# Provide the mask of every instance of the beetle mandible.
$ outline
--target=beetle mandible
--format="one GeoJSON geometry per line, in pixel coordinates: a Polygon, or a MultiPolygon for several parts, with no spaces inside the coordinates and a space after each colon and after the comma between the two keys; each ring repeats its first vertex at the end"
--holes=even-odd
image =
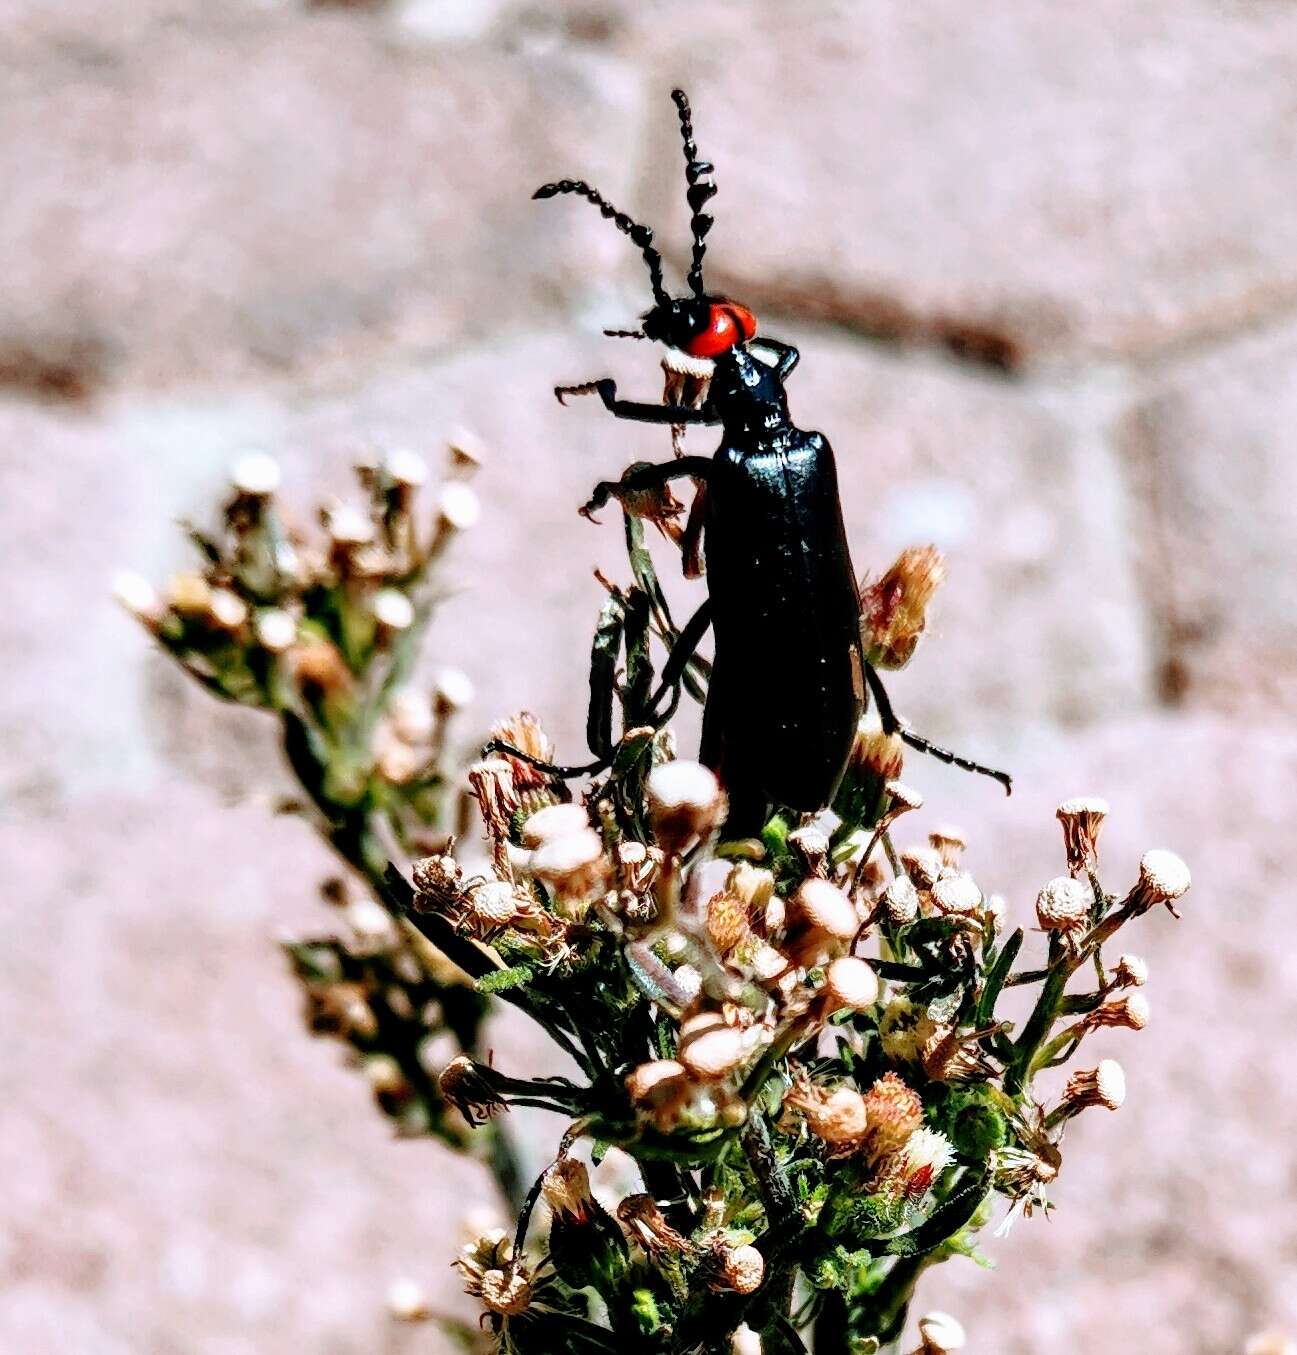
{"type": "MultiPolygon", "coordinates": [[[[723,439],[713,456],[681,455],[666,463],[635,466],[615,482],[600,482],[582,511],[588,515],[614,497],[661,488],[686,476],[704,485],[708,598],[682,631],[664,667],[659,695],[675,689],[709,625],[714,631],[715,653],[704,713],[700,760],[717,772],[731,799],[731,826],[758,827],[770,805],[811,813],[829,804],[842,776],[870,693],[884,731],[948,763],[994,778],[1011,791],[1009,775],[954,754],[911,731],[896,715],[862,641],[860,597],[845,532],[832,447],[821,433],[796,427],[789,415],[784,384],[800,360],[796,347],[757,333],[757,320],[749,308],[705,289],[703,263],[713,218],[703,210],[717,191],[712,164],[698,157],[688,96],[673,90],[683,138],[693,247],[686,296],[670,296],[652,231],[617,209],[586,181],[565,179],[545,184],[533,195],[540,200],[571,193],[587,200],[641,249],[655,301],[636,330],[608,332],[663,344],[667,370],[708,383],[701,404],[635,402],[619,398],[611,378],[556,388],[556,397],[596,393],[615,418],[670,425],[720,425],[723,439]]],[[[590,773],[608,765],[607,755],[585,768],[545,768],[560,774],[590,773]]]]}

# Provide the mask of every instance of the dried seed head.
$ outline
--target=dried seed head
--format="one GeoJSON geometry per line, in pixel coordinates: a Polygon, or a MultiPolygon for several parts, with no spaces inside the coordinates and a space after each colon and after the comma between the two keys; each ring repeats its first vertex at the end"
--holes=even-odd
{"type": "Polygon", "coordinates": [[[830,1011],[845,1009],[860,1011],[870,1008],[877,1002],[879,994],[879,983],[875,972],[864,959],[846,956],[833,960],[827,967],[825,979],[824,992],[830,1011]]]}
{"type": "Polygon", "coordinates": [[[1124,902],[1137,913],[1144,913],[1158,904],[1165,904],[1174,916],[1180,916],[1172,904],[1190,888],[1191,878],[1189,868],[1179,856],[1167,850],[1155,849],[1145,853],[1140,862],[1138,883],[1124,902]]]}
{"type": "Polygon", "coordinates": [[[654,1258],[664,1258],[673,1254],[689,1253],[693,1250],[691,1244],[667,1222],[655,1200],[649,1194],[635,1194],[626,1197],[617,1207],[617,1216],[635,1241],[654,1258]]]}
{"type": "Polygon", "coordinates": [[[893,779],[888,782],[886,787],[889,799],[886,817],[890,825],[901,813],[910,812],[921,808],[924,802],[920,792],[900,781],[893,779]]]}
{"type": "Polygon", "coordinates": [[[425,1321],[431,1317],[431,1313],[424,1290],[412,1279],[403,1277],[394,1280],[388,1288],[387,1297],[387,1305],[388,1313],[394,1320],[411,1323],[425,1321]]]}
{"type": "Polygon", "coordinates": [[[812,825],[807,825],[796,830],[789,834],[788,841],[800,860],[806,873],[820,876],[824,875],[829,849],[829,838],[822,830],[812,825]]]}
{"type": "Polygon", "coordinates": [[[712,1243],[712,1267],[709,1273],[709,1287],[719,1291],[730,1291],[743,1295],[752,1294],[759,1288],[764,1277],[764,1260],[761,1253],[753,1245],[731,1246],[718,1236],[712,1243]]]}
{"type": "Polygon", "coordinates": [[[438,854],[423,858],[415,862],[412,868],[412,878],[418,894],[414,905],[418,910],[444,912],[454,909],[464,901],[463,878],[462,870],[453,857],[447,854],[438,854]]]}
{"type": "Polygon", "coordinates": [[[1146,984],[1149,972],[1147,964],[1141,957],[1131,954],[1122,954],[1115,965],[1110,986],[1116,988],[1142,987],[1146,984]]]}
{"type": "Polygon", "coordinates": [[[305,696],[313,700],[325,700],[349,694],[353,686],[353,676],[337,647],[327,640],[319,639],[296,645],[289,654],[293,677],[305,696]]]}
{"type": "Polygon", "coordinates": [[[208,607],[208,616],[213,625],[220,629],[232,632],[238,630],[246,623],[249,613],[248,605],[233,591],[223,588],[217,588],[212,591],[208,607]]]}
{"type": "Polygon", "coordinates": [[[593,1198],[587,1168],[579,1159],[563,1156],[543,1174],[541,1190],[547,1205],[555,1216],[583,1222],[593,1202],[593,1198]]]}
{"type": "Polygon", "coordinates": [[[848,762],[847,775],[869,773],[884,783],[890,783],[900,776],[903,767],[904,745],[899,735],[884,733],[880,727],[861,725],[857,730],[848,762]]]}
{"type": "Polygon", "coordinates": [[[254,633],[261,646],[269,652],[276,654],[285,652],[293,645],[297,635],[297,622],[290,612],[278,608],[268,608],[257,612],[254,621],[254,633]]]}
{"type": "Polygon", "coordinates": [[[230,474],[231,487],[240,495],[256,499],[268,498],[278,490],[281,482],[281,472],[278,463],[266,452],[259,450],[249,450],[238,457],[233,464],[230,474]]]}
{"type": "Polygon", "coordinates": [[[482,1123],[508,1107],[494,1087],[490,1069],[461,1054],[449,1062],[439,1075],[438,1083],[443,1099],[460,1113],[471,1126],[482,1123]]]}
{"type": "Polygon", "coordinates": [[[371,603],[371,610],[374,618],[380,628],[392,632],[400,632],[406,630],[413,624],[415,617],[414,606],[408,597],[396,588],[382,588],[374,596],[371,603]]]}
{"type": "Polygon", "coordinates": [[[586,831],[590,828],[589,816],[584,806],[568,802],[545,807],[530,815],[523,824],[521,834],[523,844],[530,848],[538,848],[548,840],[586,831]]]}
{"type": "Polygon", "coordinates": [[[389,479],[397,486],[407,489],[417,489],[426,482],[428,475],[428,466],[419,454],[408,448],[399,448],[388,451],[383,458],[383,467],[389,479]]]}
{"type": "Polygon", "coordinates": [[[1079,875],[1096,868],[1098,842],[1104,821],[1109,811],[1108,803],[1100,797],[1086,796],[1066,800],[1058,807],[1056,814],[1062,826],[1069,871],[1074,875],[1079,875]]]}
{"type": "Polygon", "coordinates": [[[611,872],[611,865],[605,855],[602,840],[598,832],[589,827],[546,839],[535,851],[531,859],[531,871],[540,879],[552,886],[560,900],[573,901],[585,899],[605,885],[611,872]]]}
{"type": "Polygon", "coordinates": [[[1093,893],[1088,883],[1069,876],[1059,876],[1048,882],[1038,894],[1036,908],[1038,921],[1042,929],[1073,937],[1086,929],[1094,899],[1093,893]]]}
{"type": "Polygon", "coordinates": [[[325,524],[332,546],[345,551],[373,543],[375,534],[374,525],[370,517],[351,505],[338,504],[325,513],[325,524]]]}
{"type": "Polygon", "coordinates": [[[889,1072],[875,1082],[863,1099],[869,1128],[868,1147],[871,1159],[880,1160],[898,1151],[923,1123],[924,1114],[922,1099],[894,1072],[889,1072]]]}
{"type": "Polygon", "coordinates": [[[687,1095],[689,1084],[688,1074],[683,1064],[675,1060],[659,1059],[639,1065],[626,1076],[625,1083],[630,1100],[638,1110],[655,1113],[667,1105],[677,1103],[682,1096],[687,1095]]]}
{"type": "Polygon", "coordinates": [[[473,685],[467,674],[458,669],[447,667],[438,671],[434,687],[434,700],[437,717],[442,720],[472,704],[475,694],[473,685]]]}
{"type": "Polygon", "coordinates": [[[208,582],[201,574],[186,572],[174,576],[168,585],[167,596],[170,605],[179,615],[196,616],[204,616],[210,607],[211,588],[208,582]]]}
{"type": "Polygon", "coordinates": [[[944,580],[946,572],[942,554],[933,546],[907,548],[878,580],[861,582],[861,632],[872,662],[883,668],[899,668],[909,661],[925,627],[927,607],[934,593],[944,580]]]}
{"type": "Polygon", "coordinates": [[[473,919],[481,931],[492,931],[509,923],[519,913],[519,902],[513,885],[504,881],[490,880],[479,883],[468,891],[468,906],[473,919]]]}
{"type": "Polygon", "coordinates": [[[726,890],[743,901],[747,908],[750,916],[760,916],[764,914],[773,896],[775,880],[771,871],[741,860],[733,866],[726,881],[726,890]]]}
{"type": "MultiPolygon", "coordinates": [[[[515,748],[532,758],[552,764],[555,754],[555,748],[536,717],[529,712],[522,711],[494,725],[490,731],[491,738],[515,748]]],[[[526,761],[500,753],[512,770],[514,783],[520,792],[543,789],[550,785],[550,777],[526,761]]]]}
{"type": "Polygon", "coordinates": [[[940,1026],[925,1042],[920,1053],[920,1062],[927,1076],[933,1081],[954,1082],[986,1081],[995,1075],[996,1069],[980,1048],[979,1042],[986,1032],[962,1030],[955,1026],[940,1026]]]}
{"type": "Polygon", "coordinates": [[[883,1164],[884,1183],[902,1194],[909,1201],[915,1201],[925,1197],[953,1159],[953,1146],[943,1133],[926,1128],[919,1128],[909,1135],[901,1149],[883,1164]]]}
{"type": "Polygon", "coordinates": [[[939,1311],[933,1311],[920,1318],[918,1324],[919,1334],[923,1344],[918,1355],[950,1355],[964,1349],[966,1345],[966,1336],[962,1325],[949,1314],[939,1311]]]}
{"type": "Polygon", "coordinates": [[[531,1280],[524,1267],[519,1264],[504,1270],[493,1269],[485,1272],[480,1281],[477,1295],[488,1310],[502,1316],[517,1316],[524,1312],[530,1304],[532,1292],[531,1280]]]}
{"type": "Polygon", "coordinates": [[[943,916],[970,916],[979,913],[983,903],[982,892],[970,875],[963,871],[941,877],[933,885],[930,892],[933,905],[936,911],[943,916]]]}
{"type": "Polygon", "coordinates": [[[861,924],[848,895],[826,879],[810,878],[804,880],[791,900],[788,951],[797,963],[808,967],[842,951],[853,939],[861,924]]]}
{"type": "Polygon", "coordinates": [[[1122,998],[1114,999],[1104,1003],[1086,1017],[1086,1024],[1092,1028],[1110,1027],[1140,1030],[1147,1026],[1150,1016],[1150,1008],[1147,999],[1141,994],[1136,993],[1122,998]]]}
{"type": "Polygon", "coordinates": [[[722,892],[713,896],[708,902],[706,912],[706,931],[718,953],[723,956],[743,939],[749,932],[747,907],[740,898],[727,892],[722,892]]]}
{"type": "Polygon", "coordinates": [[[962,854],[967,845],[966,835],[962,829],[949,824],[936,827],[928,835],[929,845],[937,852],[945,866],[958,869],[962,854]]]}
{"type": "Polygon", "coordinates": [[[923,1048],[939,1028],[925,1007],[917,1005],[904,997],[894,997],[887,1003],[879,1023],[879,1033],[883,1049],[890,1060],[906,1063],[919,1063],[923,1048]]]}
{"type": "Polygon", "coordinates": [[[918,889],[928,891],[940,876],[943,866],[940,855],[930,847],[910,847],[900,853],[900,862],[907,875],[918,889]]]}
{"type": "Polygon", "coordinates": [[[113,575],[112,590],[114,599],[134,617],[150,627],[160,620],[164,610],[164,604],[153,584],[141,574],[134,571],[120,570],[113,575]]]}
{"type": "Polygon", "coordinates": [[[479,522],[481,511],[480,502],[475,491],[462,481],[451,481],[441,486],[438,501],[439,522],[442,530],[463,531],[471,528],[479,522]]]}
{"type": "Polygon", "coordinates": [[[749,1053],[748,1045],[741,1032],[721,1024],[682,1038],[678,1052],[679,1059],[689,1073],[700,1080],[711,1081],[723,1079],[733,1072],[745,1062],[749,1053]]]}
{"type": "Polygon", "coordinates": [[[727,808],[726,798],[714,773],[700,763],[679,760],[658,764],[648,775],[646,789],[650,823],[659,844],[667,854],[678,854],[695,842],[710,835],[722,822],[727,808]]]}
{"type": "Polygon", "coordinates": [[[865,1101],[856,1089],[845,1085],[832,1090],[813,1083],[802,1074],[785,1096],[784,1107],[802,1113],[808,1129],[814,1136],[836,1149],[846,1149],[859,1143],[869,1127],[865,1101]]]}
{"type": "Polygon", "coordinates": [[[1089,1106],[1100,1106],[1114,1111],[1123,1104],[1126,1093],[1126,1083],[1123,1068],[1114,1059],[1102,1060],[1096,1068],[1074,1072],[1068,1080],[1055,1119],[1068,1119],[1089,1106]]]}
{"type": "Polygon", "coordinates": [[[477,800],[482,818],[488,834],[499,843],[508,838],[512,819],[519,806],[512,762],[500,757],[492,757],[478,762],[469,767],[466,775],[473,794],[477,800]]]}
{"type": "Polygon", "coordinates": [[[431,738],[434,727],[433,707],[424,691],[406,688],[397,692],[392,698],[389,709],[393,732],[405,743],[414,745],[425,743],[431,738]]]}
{"type": "Polygon", "coordinates": [[[477,435],[466,429],[458,429],[453,432],[448,440],[448,452],[452,468],[457,473],[465,475],[475,471],[486,461],[486,451],[485,444],[477,435]]]}
{"type": "Polygon", "coordinates": [[[916,920],[919,910],[919,894],[908,875],[898,875],[888,884],[881,897],[883,915],[890,924],[895,927],[907,926],[916,920]]]}

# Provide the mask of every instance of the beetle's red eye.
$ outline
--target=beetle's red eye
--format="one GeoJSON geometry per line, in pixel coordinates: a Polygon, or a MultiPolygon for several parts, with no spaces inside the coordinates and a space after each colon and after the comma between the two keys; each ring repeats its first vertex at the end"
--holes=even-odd
{"type": "Polygon", "coordinates": [[[742,331],[744,340],[750,340],[757,334],[757,321],[755,315],[747,308],[737,303],[727,302],[727,307],[733,315],[742,331]]]}
{"type": "Polygon", "coordinates": [[[713,358],[727,351],[740,341],[741,331],[729,306],[714,303],[710,308],[707,326],[685,345],[685,351],[693,357],[713,358]]]}

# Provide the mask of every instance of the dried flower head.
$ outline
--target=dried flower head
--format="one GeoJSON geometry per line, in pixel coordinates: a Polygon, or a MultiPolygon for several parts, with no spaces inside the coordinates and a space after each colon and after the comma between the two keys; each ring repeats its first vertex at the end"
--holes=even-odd
{"type": "Polygon", "coordinates": [[[895,996],[887,1003],[879,1023],[879,1034],[883,1049],[888,1058],[896,1062],[918,1064],[921,1060],[923,1049],[939,1028],[926,1007],[916,1004],[902,996],[895,996]]]}
{"type": "Polygon", "coordinates": [[[653,1123],[663,1132],[670,1132],[693,1091],[693,1085],[684,1064],[676,1060],[660,1059],[639,1065],[627,1075],[625,1083],[629,1099],[639,1114],[653,1123]]]}
{"type": "Polygon", "coordinates": [[[1073,797],[1059,805],[1056,814],[1062,826],[1069,871],[1078,876],[1097,867],[1097,852],[1100,833],[1109,809],[1107,801],[1097,796],[1073,797]]]}
{"type": "Polygon", "coordinates": [[[714,773],[699,762],[676,760],[654,766],[647,779],[646,792],[650,823],[658,843],[667,854],[679,854],[694,843],[708,836],[721,824],[726,812],[726,798],[714,773]]]}
{"type": "Polygon", "coordinates": [[[691,1075],[703,1082],[723,1079],[740,1067],[748,1059],[750,1048],[742,1033],[720,1022],[682,1036],[678,1051],[679,1060],[691,1075]]]}
{"type": "Polygon", "coordinates": [[[868,1122],[868,1150],[872,1159],[880,1160],[898,1151],[923,1123],[923,1103],[918,1094],[895,1072],[889,1072],[876,1081],[863,1098],[868,1122]]]}
{"type": "Polygon", "coordinates": [[[785,1096],[784,1107],[801,1113],[810,1132],[833,1149],[852,1151],[862,1140],[869,1126],[869,1122],[865,1098],[853,1087],[843,1086],[830,1090],[801,1077],[785,1096]]]}
{"type": "Polygon", "coordinates": [[[1165,904],[1170,912],[1178,918],[1179,914],[1173,905],[1191,886],[1191,877],[1189,869],[1183,860],[1175,853],[1162,849],[1154,849],[1145,853],[1140,862],[1138,883],[1125,900],[1125,905],[1137,914],[1145,912],[1159,904],[1165,904]]]}
{"type": "Polygon", "coordinates": [[[490,1069],[464,1054],[449,1061],[437,1080],[443,1099],[461,1113],[470,1125],[481,1124],[507,1107],[498,1091],[490,1069]]]}
{"type": "Polygon", "coordinates": [[[561,905],[576,905],[586,900],[606,886],[612,867],[605,854],[602,839],[594,829],[588,827],[546,839],[535,851],[531,859],[531,871],[552,888],[561,905]]]}
{"type": "Polygon", "coordinates": [[[411,869],[416,892],[415,907],[423,911],[454,913],[467,902],[462,869],[450,854],[434,854],[416,861],[411,869]]]}
{"type": "Polygon", "coordinates": [[[734,1246],[717,1236],[711,1243],[708,1272],[708,1286],[717,1291],[730,1291],[743,1295],[753,1294],[760,1287],[765,1273],[764,1257],[757,1248],[749,1244],[734,1246]]]}
{"type": "Polygon", "coordinates": [[[881,1184],[902,1195],[907,1202],[917,1202],[925,1197],[949,1165],[953,1157],[953,1147],[945,1135],[938,1131],[926,1128],[918,1128],[909,1136],[900,1150],[884,1161],[881,1174],[881,1184]]]}
{"type": "Polygon", "coordinates": [[[952,1315],[939,1311],[933,1311],[919,1318],[918,1329],[922,1343],[916,1355],[952,1355],[966,1347],[966,1335],[962,1326],[952,1315]]]}
{"type": "Polygon", "coordinates": [[[971,876],[964,871],[944,875],[933,884],[930,891],[930,897],[935,911],[942,916],[972,917],[980,912],[983,902],[982,892],[971,876]]]}
{"type": "Polygon", "coordinates": [[[425,1321],[432,1317],[426,1295],[421,1286],[412,1279],[403,1277],[394,1280],[388,1288],[387,1297],[387,1307],[389,1315],[396,1321],[412,1323],[425,1321]]]}
{"type": "Polygon", "coordinates": [[[1076,942],[1087,929],[1094,896],[1088,883],[1069,876],[1059,876],[1048,882],[1039,892],[1036,905],[1037,919],[1042,929],[1059,935],[1065,942],[1076,942]]]}
{"type": "Polygon", "coordinates": [[[583,806],[569,801],[543,807],[529,816],[522,825],[521,836],[523,844],[530,848],[538,848],[546,841],[585,831],[590,828],[589,815],[583,806]]]}
{"type": "Polygon", "coordinates": [[[1140,1030],[1146,1026],[1150,1017],[1149,1003],[1143,995],[1138,993],[1105,1002],[1088,1015],[1084,1023],[1091,1028],[1110,1027],[1140,1030]]]}
{"type": "Polygon", "coordinates": [[[930,845],[939,855],[944,866],[952,868],[959,868],[962,855],[967,845],[967,838],[963,829],[947,824],[940,825],[929,832],[928,839],[930,845]]]}
{"type": "Polygon", "coordinates": [[[707,904],[705,923],[707,933],[718,953],[723,956],[742,940],[749,933],[748,909],[743,900],[735,894],[724,891],[713,895],[707,904]]]}
{"type": "Polygon", "coordinates": [[[1147,983],[1149,971],[1146,961],[1134,954],[1123,954],[1118,957],[1111,980],[1111,987],[1116,988],[1142,987],[1147,983]]]}
{"type": "Polygon", "coordinates": [[[883,915],[887,922],[894,927],[904,927],[914,922],[918,916],[920,900],[918,892],[908,875],[901,874],[893,878],[884,890],[880,900],[883,915]]]}
{"type": "Polygon", "coordinates": [[[633,1239],[653,1258],[665,1258],[673,1254],[688,1254],[694,1249],[686,1238],[669,1224],[652,1196],[647,1194],[634,1194],[624,1198],[617,1208],[617,1217],[633,1239]]]}
{"type": "Polygon", "coordinates": [[[940,856],[933,848],[925,846],[921,847],[908,847],[900,853],[900,862],[906,874],[918,889],[924,891],[929,890],[940,876],[944,866],[940,856]]]}
{"type": "Polygon", "coordinates": [[[1072,1117],[1087,1107],[1098,1106],[1114,1111],[1123,1104],[1126,1093],[1126,1082],[1123,1068],[1114,1059],[1102,1060],[1096,1068],[1074,1072],[1068,1080],[1059,1106],[1049,1117],[1050,1123],[1057,1123],[1072,1117]]]}
{"type": "Polygon", "coordinates": [[[582,1222],[594,1203],[587,1167],[578,1159],[564,1155],[548,1168],[542,1178],[542,1196],[553,1214],[582,1222]]]}
{"type": "Polygon", "coordinates": [[[927,608],[933,595],[947,575],[941,553],[932,545],[906,549],[885,573],[875,581],[863,581],[861,589],[861,632],[872,662],[879,668],[900,668],[909,661],[925,628],[927,608]]]}
{"type": "Polygon", "coordinates": [[[249,450],[240,455],[233,464],[230,475],[231,486],[237,494],[254,499],[268,498],[279,489],[281,481],[281,471],[277,462],[266,452],[259,450],[249,450]]]}
{"type": "Polygon", "coordinates": [[[844,955],[834,960],[827,966],[823,991],[828,1011],[847,1009],[857,1011],[867,1010],[877,1002],[879,994],[879,982],[875,971],[864,959],[844,955]]]}
{"type": "MultiPolygon", "coordinates": [[[[556,751],[537,718],[529,712],[523,711],[493,725],[490,731],[492,740],[505,744],[534,759],[549,763],[553,762],[556,751]]],[[[504,759],[511,768],[514,786],[520,794],[546,789],[551,785],[548,776],[525,760],[502,753],[498,755],[504,759]]]]}
{"type": "Polygon", "coordinates": [[[859,918],[848,896],[838,887],[829,881],[812,877],[803,881],[790,902],[790,914],[786,949],[796,963],[809,967],[843,951],[853,939],[860,926],[859,918]]]}

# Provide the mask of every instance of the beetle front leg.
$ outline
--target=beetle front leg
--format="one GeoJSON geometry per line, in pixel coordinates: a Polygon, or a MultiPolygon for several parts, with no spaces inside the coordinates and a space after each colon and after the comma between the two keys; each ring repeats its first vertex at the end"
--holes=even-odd
{"type": "Polygon", "coordinates": [[[781,381],[786,380],[798,364],[800,357],[798,349],[791,345],[775,339],[764,336],[760,336],[751,341],[754,345],[764,347],[776,356],[776,370],[781,381]]]}
{"type": "Polygon", "coordinates": [[[618,418],[648,423],[683,424],[716,424],[721,420],[707,404],[698,409],[691,406],[657,404],[623,400],[616,398],[616,383],[611,377],[578,385],[555,387],[555,395],[561,404],[565,404],[565,396],[572,394],[598,394],[607,410],[618,418]]]}
{"type": "Polygon", "coordinates": [[[617,482],[603,481],[596,485],[590,499],[580,510],[582,515],[588,517],[607,504],[612,496],[620,499],[623,494],[639,492],[662,488],[674,479],[690,477],[705,480],[711,471],[711,458],[696,456],[684,456],[670,462],[645,465],[629,471],[617,482]]]}

